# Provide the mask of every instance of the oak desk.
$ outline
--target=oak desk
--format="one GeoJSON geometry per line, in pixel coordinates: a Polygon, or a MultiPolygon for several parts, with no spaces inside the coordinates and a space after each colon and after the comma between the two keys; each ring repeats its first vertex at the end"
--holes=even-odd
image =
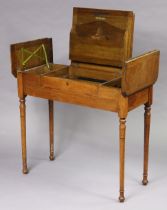
{"type": "Polygon", "coordinates": [[[73,15],[73,22],[70,34],[70,57],[71,63],[69,66],[56,64],[53,63],[52,38],[47,38],[21,43],[11,45],[12,74],[17,77],[18,85],[18,93],[20,101],[21,132],[22,146],[23,173],[27,174],[26,135],[26,116],[25,99],[27,95],[48,99],[49,105],[50,146],[50,160],[54,160],[54,127],[53,104],[54,100],[86,106],[110,111],[118,113],[119,120],[120,124],[119,128],[120,156],[120,194],[119,198],[120,202],[124,202],[124,173],[125,151],[125,138],[126,120],[128,112],[136,108],[141,105],[145,105],[144,122],[144,161],[143,184],[147,185],[149,137],[152,96],[153,85],[157,79],[158,75],[159,61],[159,51],[155,50],[132,59],[133,30],[134,28],[134,14],[130,11],[102,10],[98,9],[74,8],[73,15]]]}

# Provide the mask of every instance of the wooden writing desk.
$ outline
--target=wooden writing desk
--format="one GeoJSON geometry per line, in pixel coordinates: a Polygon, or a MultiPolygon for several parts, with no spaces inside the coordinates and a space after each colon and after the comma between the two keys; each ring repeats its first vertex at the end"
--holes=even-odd
{"type": "Polygon", "coordinates": [[[50,160],[54,160],[54,127],[53,104],[54,100],[97,108],[118,113],[119,120],[120,124],[119,128],[120,154],[120,194],[119,198],[120,202],[124,202],[124,172],[125,150],[125,138],[126,120],[128,112],[136,108],[141,105],[145,105],[144,122],[144,163],[143,184],[146,185],[147,183],[149,136],[153,85],[157,79],[158,75],[159,61],[159,51],[155,50],[144,54],[136,58],[132,58],[133,29],[134,25],[134,16],[133,12],[125,11],[74,8],[72,29],[70,35],[70,53],[71,65],[67,66],[65,65],[53,64],[52,39],[48,38],[22,43],[15,44],[11,45],[12,74],[17,77],[18,85],[18,93],[20,101],[21,132],[22,146],[23,173],[27,174],[26,141],[26,118],[25,97],[28,95],[48,99],[49,105],[50,146],[50,160]]]}

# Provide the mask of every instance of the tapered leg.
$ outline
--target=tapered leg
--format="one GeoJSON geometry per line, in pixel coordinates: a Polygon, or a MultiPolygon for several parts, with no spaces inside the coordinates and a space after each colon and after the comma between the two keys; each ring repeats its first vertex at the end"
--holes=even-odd
{"type": "Polygon", "coordinates": [[[119,136],[120,140],[120,193],[119,200],[120,202],[124,202],[125,199],[124,194],[124,172],[125,156],[125,139],[126,123],[126,119],[124,118],[120,118],[119,136]]]}
{"type": "Polygon", "coordinates": [[[21,98],[20,99],[20,112],[21,128],[21,133],[22,149],[22,160],[23,168],[22,170],[24,174],[27,174],[28,173],[27,164],[26,143],[26,112],[25,97],[21,98]]]}
{"type": "Polygon", "coordinates": [[[144,159],[143,174],[143,179],[142,181],[143,185],[147,185],[148,181],[148,164],[149,148],[149,139],[150,127],[151,111],[151,106],[145,105],[144,121],[144,159]]]}
{"type": "Polygon", "coordinates": [[[49,127],[50,143],[50,160],[54,160],[54,104],[52,100],[48,100],[49,106],[49,127]]]}

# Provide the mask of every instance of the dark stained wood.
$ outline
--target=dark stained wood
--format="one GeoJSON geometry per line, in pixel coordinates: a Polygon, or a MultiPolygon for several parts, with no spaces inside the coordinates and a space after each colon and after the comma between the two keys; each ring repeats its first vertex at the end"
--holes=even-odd
{"type": "Polygon", "coordinates": [[[53,64],[53,56],[51,39],[42,39],[19,44],[11,45],[12,73],[17,76],[18,86],[18,93],[20,100],[21,131],[22,147],[23,173],[27,173],[26,140],[26,123],[25,96],[32,96],[47,99],[49,103],[49,122],[50,144],[50,160],[54,159],[54,113],[53,100],[69,103],[91,107],[118,113],[120,123],[119,127],[120,157],[120,192],[119,199],[122,203],[125,199],[124,191],[125,161],[125,140],[126,120],[129,112],[142,105],[145,105],[144,130],[144,159],[143,184],[147,184],[148,180],[148,157],[149,145],[150,113],[152,101],[153,90],[153,86],[157,79],[159,66],[159,51],[155,50],[135,58],[131,58],[132,54],[133,33],[134,21],[134,16],[133,12],[125,11],[103,10],[96,9],[74,8],[73,23],[70,38],[70,52],[71,64],[67,65],[53,64]],[[24,47],[32,51],[39,47],[41,44],[45,44],[47,49],[48,59],[50,63],[48,68],[45,62],[37,57],[33,57],[24,70],[20,62],[20,49],[24,47]]]}
{"type": "Polygon", "coordinates": [[[73,24],[70,37],[70,59],[73,61],[98,64],[109,65],[118,67],[122,67],[123,62],[132,56],[133,33],[134,17],[133,12],[129,11],[104,10],[84,8],[74,8],[73,15],[73,24]]]}

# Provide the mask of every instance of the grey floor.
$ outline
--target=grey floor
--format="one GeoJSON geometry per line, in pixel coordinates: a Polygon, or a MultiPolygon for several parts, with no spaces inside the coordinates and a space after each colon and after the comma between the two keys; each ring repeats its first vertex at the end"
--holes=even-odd
{"type": "Polygon", "coordinates": [[[149,209],[156,210],[166,210],[167,180],[167,114],[166,110],[167,104],[167,90],[166,86],[167,76],[166,66],[167,50],[167,29],[166,25],[167,15],[167,0],[154,1],[150,0],[141,1],[121,0],[110,1],[106,0],[61,0],[18,0],[12,1],[0,0],[0,126],[0,210],[86,210],[117,210],[121,209],[128,210],[145,210],[149,209]],[[10,55],[9,44],[45,37],[52,37],[54,48],[54,63],[68,64],[69,39],[72,17],[72,10],[73,6],[112,9],[132,10],[136,13],[135,24],[133,57],[156,48],[161,50],[160,74],[154,89],[154,104],[152,108],[152,120],[150,141],[149,186],[141,186],[143,162],[143,106],[131,112],[128,116],[127,122],[125,187],[126,202],[121,204],[117,201],[119,193],[119,160],[118,119],[117,114],[83,107],[60,103],[55,103],[55,140],[56,158],[54,162],[49,161],[48,109],[47,100],[27,97],[27,135],[28,165],[30,170],[28,175],[22,175],[21,168],[20,128],[19,115],[19,105],[17,95],[17,81],[11,76],[10,55]]]}

